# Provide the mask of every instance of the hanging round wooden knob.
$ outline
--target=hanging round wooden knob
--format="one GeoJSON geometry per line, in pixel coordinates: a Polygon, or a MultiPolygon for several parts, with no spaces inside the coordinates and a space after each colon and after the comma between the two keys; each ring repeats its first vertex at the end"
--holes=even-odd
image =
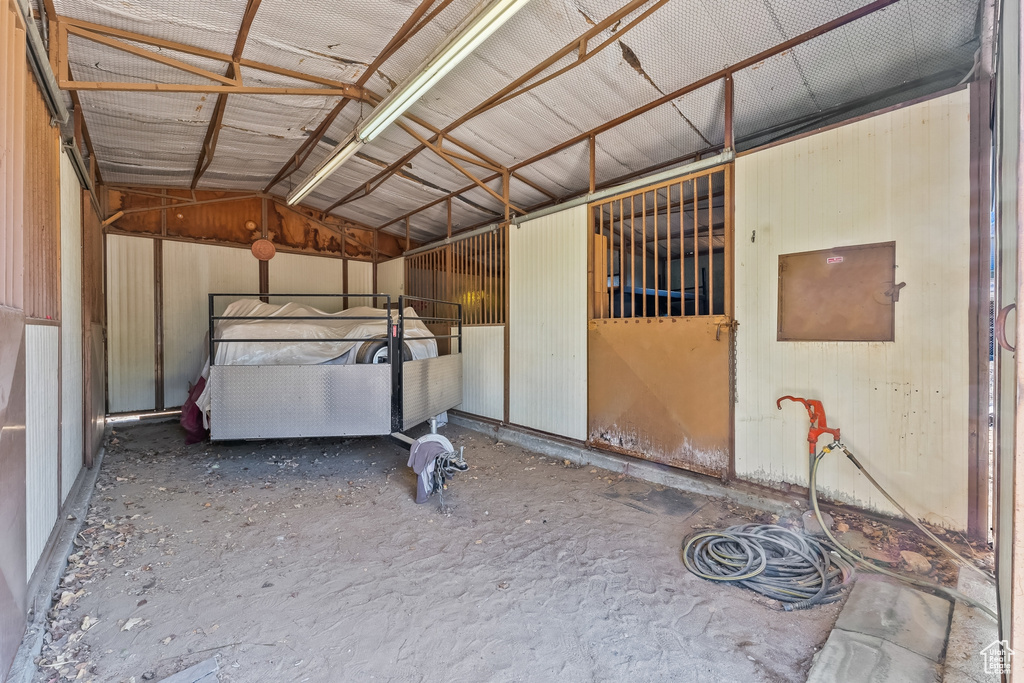
{"type": "Polygon", "coordinates": [[[251,251],[256,258],[261,261],[268,261],[273,258],[276,252],[276,247],[270,240],[263,238],[254,242],[251,247],[251,251]]]}

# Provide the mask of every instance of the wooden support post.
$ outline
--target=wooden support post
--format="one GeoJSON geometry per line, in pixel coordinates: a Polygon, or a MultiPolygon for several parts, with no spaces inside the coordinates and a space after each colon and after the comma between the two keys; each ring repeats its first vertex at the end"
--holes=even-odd
{"type": "Polygon", "coordinates": [[[589,138],[589,193],[594,194],[596,187],[596,135],[591,135],[589,138]]]}
{"type": "Polygon", "coordinates": [[[734,150],[733,109],[734,100],[733,95],[733,89],[734,81],[731,73],[725,76],[724,83],[724,100],[724,128],[725,132],[724,141],[724,146],[726,150],[734,150]]]}
{"type": "Polygon", "coordinates": [[[446,202],[447,208],[447,237],[451,239],[452,233],[452,202],[451,197],[448,197],[446,202]]]}
{"type": "Polygon", "coordinates": [[[408,251],[410,250],[410,226],[411,216],[407,216],[405,220],[405,250],[408,251]]]}

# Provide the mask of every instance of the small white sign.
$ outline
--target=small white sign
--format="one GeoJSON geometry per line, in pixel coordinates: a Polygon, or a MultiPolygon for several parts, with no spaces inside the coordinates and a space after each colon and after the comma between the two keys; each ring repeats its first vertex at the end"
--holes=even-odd
{"type": "Polygon", "coordinates": [[[845,257],[839,256],[835,256],[833,257],[827,257],[826,264],[833,264],[842,263],[845,257]]]}

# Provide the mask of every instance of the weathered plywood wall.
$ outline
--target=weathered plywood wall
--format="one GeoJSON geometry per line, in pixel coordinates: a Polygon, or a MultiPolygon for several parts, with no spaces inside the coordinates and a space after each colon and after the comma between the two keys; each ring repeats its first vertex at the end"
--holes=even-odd
{"type": "Polygon", "coordinates": [[[84,397],[83,315],[82,236],[81,187],[67,154],[54,152],[60,165],[60,246],[61,350],[61,503],[65,500],[82,468],[85,442],[83,401],[84,397]]]}
{"type": "Polygon", "coordinates": [[[206,358],[210,293],[244,293],[257,292],[259,285],[258,263],[249,250],[218,246],[166,241],[163,245],[163,269],[164,403],[167,408],[181,406],[188,396],[189,384],[195,382],[206,358]]]}
{"type": "Polygon", "coordinates": [[[153,239],[107,235],[107,323],[108,412],[113,413],[149,410],[155,408],[155,347],[154,244],[153,239]]]}
{"type": "MultiPolygon", "coordinates": [[[[806,447],[807,416],[802,407],[789,404],[776,411],[775,400],[784,393],[824,400],[829,422],[841,428],[844,440],[876,478],[916,516],[958,530],[967,526],[968,438],[968,338],[970,211],[968,91],[960,91],[741,157],[736,161],[736,317],[739,322],[737,337],[736,473],[739,477],[766,483],[808,483],[806,447]],[[907,282],[896,305],[895,342],[776,342],[778,259],[779,254],[895,240],[898,282],[907,282]]],[[[889,506],[847,459],[834,453],[820,466],[820,490],[837,500],[889,512],[889,506]]]]}
{"type": "Polygon", "coordinates": [[[587,274],[588,207],[580,206],[522,223],[509,229],[509,304],[510,362],[509,406],[511,423],[584,441],[587,436],[587,274]]]}
{"type": "Polygon", "coordinates": [[[54,325],[27,325],[25,329],[26,341],[26,421],[25,425],[26,453],[26,503],[27,575],[31,576],[40,558],[56,519],[58,510],[60,425],[58,411],[59,399],[60,329],[54,325]]]}
{"type": "Polygon", "coordinates": [[[487,326],[463,326],[463,401],[456,409],[472,414],[498,420],[504,419],[504,325],[489,325],[487,326]]]}

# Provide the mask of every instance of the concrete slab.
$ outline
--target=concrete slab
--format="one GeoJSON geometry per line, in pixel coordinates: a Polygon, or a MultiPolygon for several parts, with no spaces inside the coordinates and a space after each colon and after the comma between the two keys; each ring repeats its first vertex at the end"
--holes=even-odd
{"type": "MultiPolygon", "coordinates": [[[[991,683],[993,675],[984,671],[984,660],[980,653],[985,648],[998,639],[998,626],[992,618],[980,610],[957,601],[954,607],[945,661],[944,683],[991,683]]],[[[958,581],[958,590],[992,609],[996,609],[996,589],[994,583],[974,571],[961,568],[958,581]]]]}
{"type": "Polygon", "coordinates": [[[861,574],[858,579],[843,610],[836,623],[836,629],[875,637],[915,653],[936,663],[940,662],[945,646],[952,604],[948,600],[916,590],[908,586],[880,576],[861,574]]]}
{"type": "Polygon", "coordinates": [[[835,683],[839,681],[846,683],[935,683],[940,680],[940,668],[938,664],[918,654],[875,636],[835,629],[830,635],[823,649],[818,653],[808,678],[808,683],[835,683]]]}

